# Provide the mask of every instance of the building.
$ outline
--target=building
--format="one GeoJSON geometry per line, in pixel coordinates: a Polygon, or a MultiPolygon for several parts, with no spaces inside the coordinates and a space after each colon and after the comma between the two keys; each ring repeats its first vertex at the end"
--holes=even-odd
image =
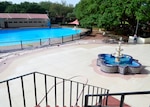
{"type": "Polygon", "coordinates": [[[0,28],[9,28],[24,27],[50,27],[50,21],[47,15],[48,14],[38,14],[22,13],[0,13],[0,28]]]}

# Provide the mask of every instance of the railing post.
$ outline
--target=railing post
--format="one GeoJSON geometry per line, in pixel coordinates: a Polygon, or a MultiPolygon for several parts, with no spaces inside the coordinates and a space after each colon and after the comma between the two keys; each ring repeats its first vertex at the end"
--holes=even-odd
{"type": "Polygon", "coordinates": [[[62,35],[62,42],[63,44],[63,39],[64,39],[62,35]]]}
{"type": "Polygon", "coordinates": [[[103,106],[102,105],[102,96],[99,96],[99,103],[98,101],[99,105],[98,103],[99,107],[103,106]]]}
{"type": "Polygon", "coordinates": [[[21,49],[23,49],[23,45],[22,41],[20,41],[21,43],[21,49]]]}
{"type": "Polygon", "coordinates": [[[49,45],[51,45],[51,39],[49,37],[49,45]]]}
{"type": "Polygon", "coordinates": [[[72,80],[70,83],[70,107],[72,106],[72,80]]]}
{"type": "Polygon", "coordinates": [[[25,95],[24,88],[23,76],[21,76],[21,81],[22,89],[23,99],[24,107],[26,107],[25,95]]]}
{"type": "Polygon", "coordinates": [[[34,71],[33,76],[34,84],[34,88],[35,100],[35,105],[37,105],[37,96],[36,83],[36,76],[34,71]]]}
{"type": "Polygon", "coordinates": [[[56,76],[54,79],[55,91],[55,107],[57,106],[57,87],[56,76]]]}
{"type": "Polygon", "coordinates": [[[124,101],[124,94],[121,95],[120,107],[123,107],[124,101]]]}
{"type": "Polygon", "coordinates": [[[40,38],[40,47],[42,44],[42,40],[40,38]]]}
{"type": "Polygon", "coordinates": [[[48,102],[47,93],[48,95],[47,90],[47,78],[46,74],[44,75],[45,81],[45,93],[46,105],[48,105],[48,102]]]}
{"type": "Polygon", "coordinates": [[[63,78],[63,107],[65,106],[65,80],[63,78]]]}
{"type": "Polygon", "coordinates": [[[7,88],[9,100],[10,107],[12,107],[11,97],[10,93],[9,82],[8,80],[7,83],[7,88]]]}
{"type": "Polygon", "coordinates": [[[79,101],[78,97],[79,85],[78,81],[77,83],[77,87],[76,98],[76,107],[78,104],[78,99],[79,101]]]}
{"type": "MultiPolygon", "coordinates": [[[[97,95],[99,91],[99,90],[98,86],[97,89],[97,95]]],[[[98,97],[96,95],[96,104],[97,102],[98,97]]]]}
{"type": "MultiPolygon", "coordinates": [[[[94,94],[94,85],[93,88],[92,94],[94,94]]],[[[92,106],[93,104],[93,95],[92,97],[92,106]]]]}
{"type": "Polygon", "coordinates": [[[88,95],[85,95],[85,102],[84,107],[88,107],[88,95]]]}
{"type": "Polygon", "coordinates": [[[82,95],[82,107],[83,107],[84,95],[84,90],[85,84],[83,84],[83,88],[82,95]]]}
{"type": "Polygon", "coordinates": [[[90,85],[88,85],[88,95],[90,91],[90,85]]]}
{"type": "Polygon", "coordinates": [[[81,38],[81,34],[79,34],[80,36],[80,40],[81,38]]]}
{"type": "Polygon", "coordinates": [[[106,102],[106,107],[108,104],[108,98],[109,90],[107,90],[106,102]]]}
{"type": "Polygon", "coordinates": [[[72,34],[72,36],[72,42],[74,39],[72,34]]]}

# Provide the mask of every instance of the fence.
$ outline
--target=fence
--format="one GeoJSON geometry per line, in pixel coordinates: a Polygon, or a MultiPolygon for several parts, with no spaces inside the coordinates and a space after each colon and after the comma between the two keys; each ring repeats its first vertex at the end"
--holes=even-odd
{"type": "Polygon", "coordinates": [[[39,48],[43,47],[56,45],[61,44],[68,42],[69,42],[81,39],[85,36],[91,33],[92,32],[91,28],[90,30],[85,31],[79,34],[67,36],[63,37],[65,36],[63,36],[59,38],[47,38],[43,39],[31,40],[21,41],[5,42],[0,42],[0,53],[5,53],[7,52],[20,50],[31,49],[39,48]]]}
{"type": "Polygon", "coordinates": [[[87,84],[87,80],[86,78],[84,83],[74,81],[74,79],[84,78],[83,77],[77,76],[72,77],[68,79],[65,79],[53,76],[50,75],[37,72],[32,72],[34,73],[31,73],[16,77],[8,80],[2,81],[0,83],[0,107],[34,107],[38,105],[38,106],[43,107],[49,106],[54,107],[58,106],[61,107],[65,107],[65,106],[69,107],[78,106],[83,107],[84,105],[85,98],[85,94],[108,94],[109,90],[103,88],[90,85],[87,84]]]}

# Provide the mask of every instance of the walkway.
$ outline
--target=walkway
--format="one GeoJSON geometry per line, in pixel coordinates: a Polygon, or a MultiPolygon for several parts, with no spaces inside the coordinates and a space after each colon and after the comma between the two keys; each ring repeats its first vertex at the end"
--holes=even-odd
{"type": "MultiPolygon", "coordinates": [[[[111,44],[95,43],[89,44],[87,40],[87,42],[79,41],[75,41],[73,44],[63,45],[58,46],[39,49],[27,51],[24,53],[14,54],[13,53],[14,57],[6,59],[4,61],[0,66],[0,81],[7,79],[27,73],[36,71],[45,73],[64,78],[68,78],[77,75],[82,75],[87,78],[89,79],[89,84],[90,84],[110,89],[110,92],[121,92],[144,91],[148,91],[150,88],[150,56],[149,58],[150,52],[150,44],[142,44],[133,45],[125,44],[121,47],[124,49],[123,53],[126,54],[133,56],[133,58],[138,59],[139,61],[144,67],[142,74],[129,75],[113,74],[107,74],[101,71],[100,70],[100,69],[96,64],[97,55],[100,53],[115,53],[115,48],[119,45],[115,44],[111,44]]],[[[125,98],[125,102],[133,107],[149,107],[150,105],[150,95],[145,95],[141,96],[132,96],[125,98]]]]}

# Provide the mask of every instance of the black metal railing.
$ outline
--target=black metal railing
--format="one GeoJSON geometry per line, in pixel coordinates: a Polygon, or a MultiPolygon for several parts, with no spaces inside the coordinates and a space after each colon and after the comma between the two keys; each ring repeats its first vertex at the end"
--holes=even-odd
{"type": "Polygon", "coordinates": [[[30,40],[21,41],[5,42],[0,42],[0,53],[4,53],[12,51],[24,50],[29,49],[41,48],[42,47],[51,46],[61,44],[68,42],[69,42],[81,39],[85,36],[93,32],[91,30],[87,30],[78,34],[65,36],[65,37],[63,36],[59,38],[46,38],[42,39],[30,40]]]}
{"type": "Polygon", "coordinates": [[[34,72],[30,73],[13,78],[3,81],[0,82],[0,107],[39,107],[37,106],[44,107],[49,106],[53,107],[60,106],[58,107],[63,107],[68,106],[66,107],[78,106],[82,107],[84,106],[85,96],[87,94],[104,94],[109,92],[109,90],[104,88],[99,87],[90,85],[87,84],[88,81],[89,80],[82,76],[75,76],[68,79],[61,78],[42,73],[37,72],[34,72]],[[85,82],[78,82],[74,80],[76,79],[78,80],[79,78],[85,82]]]}
{"type": "Polygon", "coordinates": [[[149,94],[150,96],[150,91],[144,91],[142,92],[133,92],[119,93],[113,93],[101,94],[97,95],[99,94],[95,95],[97,94],[93,95],[95,94],[87,95],[85,97],[85,103],[84,107],[124,107],[125,102],[124,104],[125,95],[126,96],[127,96],[131,95],[129,96],[133,95],[131,96],[140,95],[149,94]],[[108,104],[109,100],[109,96],[120,96],[119,103],[118,105],[114,105],[108,104]],[[93,100],[91,102],[91,99],[95,99],[93,98],[99,98],[96,100],[95,101],[94,103],[93,100]]]}

